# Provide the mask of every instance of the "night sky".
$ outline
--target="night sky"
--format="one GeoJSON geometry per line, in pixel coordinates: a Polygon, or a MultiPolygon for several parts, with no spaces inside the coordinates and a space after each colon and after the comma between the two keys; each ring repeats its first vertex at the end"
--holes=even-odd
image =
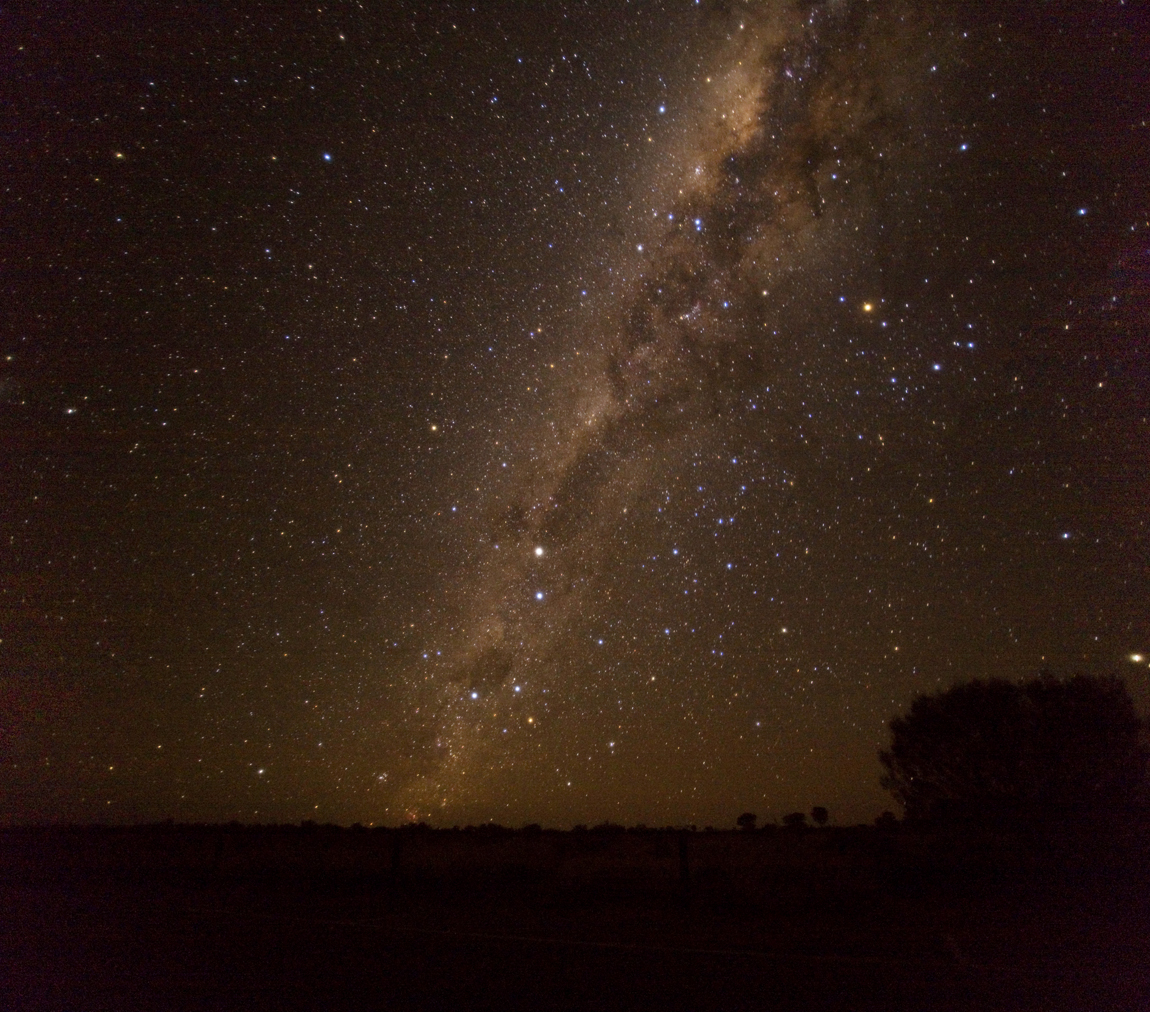
{"type": "Polygon", "coordinates": [[[69,4],[0,15],[4,85],[0,279],[0,820],[430,822],[715,824],[826,805],[837,822],[869,819],[891,803],[877,783],[886,722],[917,694],[973,677],[1118,672],[1145,708],[1150,647],[1150,101],[1146,15],[1118,0],[994,5],[885,0],[414,4],[69,4]]]}

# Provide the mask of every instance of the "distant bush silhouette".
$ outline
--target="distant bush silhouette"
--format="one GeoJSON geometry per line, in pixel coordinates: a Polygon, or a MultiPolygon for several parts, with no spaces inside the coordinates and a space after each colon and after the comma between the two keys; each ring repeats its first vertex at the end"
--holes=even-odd
{"type": "Polygon", "coordinates": [[[798,811],[784,816],[783,821],[785,828],[793,830],[800,830],[806,827],[806,814],[798,811]]]}
{"type": "Polygon", "coordinates": [[[1084,822],[1119,815],[1131,808],[1146,775],[1147,754],[1140,737],[1144,727],[1122,682],[1116,677],[1076,676],[1065,681],[1045,674],[1017,685],[999,679],[961,684],[941,693],[916,697],[908,713],[890,721],[891,747],[879,755],[885,770],[882,785],[904,806],[907,820],[1053,823],[1084,822]]]}
{"type": "Polygon", "coordinates": [[[741,829],[745,831],[754,831],[757,820],[757,814],[746,812],[740,815],[736,820],[736,825],[741,829]]]}
{"type": "Polygon", "coordinates": [[[825,807],[819,806],[814,806],[811,812],[811,819],[819,827],[825,826],[829,818],[829,812],[825,807]]]}

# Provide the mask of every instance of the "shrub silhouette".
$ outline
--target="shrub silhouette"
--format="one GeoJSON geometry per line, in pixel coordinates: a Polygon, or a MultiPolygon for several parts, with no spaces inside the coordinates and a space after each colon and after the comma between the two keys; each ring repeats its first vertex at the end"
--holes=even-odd
{"type": "Polygon", "coordinates": [[[736,825],[741,829],[745,831],[754,831],[757,820],[757,814],[746,812],[736,818],[736,825]]]}
{"type": "Polygon", "coordinates": [[[829,813],[826,807],[820,806],[814,806],[811,812],[811,819],[819,827],[825,826],[829,818],[829,813]]]}
{"type": "Polygon", "coordinates": [[[784,816],[783,821],[785,828],[793,830],[800,830],[806,827],[806,814],[798,811],[784,816]]]}
{"type": "Polygon", "coordinates": [[[959,819],[991,822],[1080,823],[1120,815],[1131,808],[1146,774],[1147,753],[1140,739],[1144,727],[1122,682],[1116,677],[1077,676],[1063,681],[1047,674],[1017,685],[998,679],[961,684],[941,693],[916,697],[908,713],[890,721],[891,747],[879,755],[886,772],[881,783],[904,807],[907,820],[944,822],[959,819]]]}

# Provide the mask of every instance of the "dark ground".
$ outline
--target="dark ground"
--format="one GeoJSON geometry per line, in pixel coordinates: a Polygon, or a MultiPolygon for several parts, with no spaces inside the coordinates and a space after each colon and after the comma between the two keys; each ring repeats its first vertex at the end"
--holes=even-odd
{"type": "Polygon", "coordinates": [[[959,845],[867,829],[790,833],[690,833],[687,842],[687,884],[683,884],[679,833],[472,833],[233,827],[155,827],[126,830],[11,830],[0,832],[0,1007],[8,1009],[359,1009],[363,1008],[782,1009],[1150,1009],[1150,912],[1144,862],[1130,853],[1041,852],[992,837],[959,845]]]}

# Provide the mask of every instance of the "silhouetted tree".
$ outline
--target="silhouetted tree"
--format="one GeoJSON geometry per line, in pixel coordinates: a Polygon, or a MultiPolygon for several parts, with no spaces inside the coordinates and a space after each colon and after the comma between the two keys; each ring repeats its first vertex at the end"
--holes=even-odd
{"type": "Polygon", "coordinates": [[[881,813],[875,820],[875,825],[879,830],[886,831],[891,831],[897,828],[899,824],[897,817],[889,810],[881,813]]]}
{"type": "Polygon", "coordinates": [[[819,827],[825,826],[829,818],[829,812],[825,807],[819,806],[814,806],[811,812],[811,819],[819,827]]]}
{"type": "Polygon", "coordinates": [[[798,811],[784,816],[783,821],[785,827],[792,830],[800,830],[806,827],[806,814],[798,811]]]}
{"type": "Polygon", "coordinates": [[[908,713],[890,721],[891,747],[879,755],[886,772],[881,783],[904,807],[909,820],[979,819],[984,820],[1024,819],[1033,822],[1083,821],[1128,810],[1146,776],[1147,753],[1141,741],[1142,723],[1124,686],[1119,678],[1082,676],[1061,680],[1045,674],[1018,685],[1001,680],[973,681],[937,694],[916,697],[908,713]]]}
{"type": "Polygon", "coordinates": [[[736,825],[741,829],[745,831],[754,831],[757,820],[757,814],[746,812],[736,818],[736,825]]]}

